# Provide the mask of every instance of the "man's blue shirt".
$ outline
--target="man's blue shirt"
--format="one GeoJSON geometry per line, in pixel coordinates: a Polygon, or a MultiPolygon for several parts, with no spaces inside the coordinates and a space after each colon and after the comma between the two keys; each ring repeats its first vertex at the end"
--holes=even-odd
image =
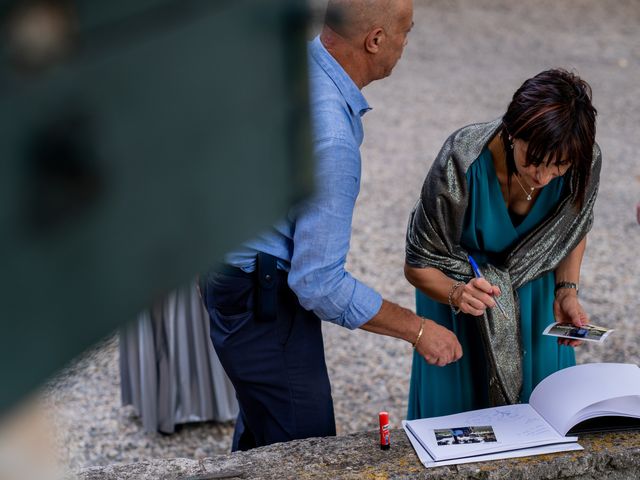
{"type": "Polygon", "coordinates": [[[360,327],[379,312],[383,298],[374,290],[352,277],[344,268],[350,244],[352,217],[360,187],[361,169],[360,147],[364,136],[361,118],[370,108],[358,87],[316,37],[309,45],[309,64],[311,111],[312,119],[316,190],[312,198],[290,212],[287,217],[267,232],[244,244],[242,248],[227,255],[227,262],[246,271],[254,271],[257,251],[261,251],[277,257],[279,267],[289,272],[288,283],[305,309],[313,311],[319,318],[353,329],[360,327]]]}

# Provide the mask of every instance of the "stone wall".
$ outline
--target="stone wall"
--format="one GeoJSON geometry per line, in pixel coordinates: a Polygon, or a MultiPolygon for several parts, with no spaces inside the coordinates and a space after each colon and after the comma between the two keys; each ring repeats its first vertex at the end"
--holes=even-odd
{"type": "Polygon", "coordinates": [[[313,478],[334,479],[430,479],[447,480],[472,478],[492,480],[571,479],[591,480],[602,479],[640,479],[640,432],[613,433],[584,436],[579,439],[584,451],[573,452],[439,468],[426,470],[420,463],[403,431],[397,429],[392,431],[392,449],[383,452],[377,445],[377,432],[365,432],[347,436],[301,440],[278,444],[249,451],[220,456],[199,461],[186,459],[157,460],[129,465],[87,468],[76,473],[80,480],[199,480],[222,479],[230,480],[251,479],[309,479],[313,478]]]}

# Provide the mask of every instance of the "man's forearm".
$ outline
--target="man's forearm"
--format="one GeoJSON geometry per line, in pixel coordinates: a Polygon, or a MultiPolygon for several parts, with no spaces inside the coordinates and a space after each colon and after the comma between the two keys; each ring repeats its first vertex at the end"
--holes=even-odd
{"type": "Polygon", "coordinates": [[[421,324],[421,318],[411,311],[387,300],[383,300],[382,305],[378,313],[369,321],[361,326],[362,329],[374,333],[390,336],[408,341],[413,344],[418,335],[421,324]]]}
{"type": "Polygon", "coordinates": [[[409,310],[391,302],[383,300],[380,310],[371,320],[361,326],[362,329],[375,333],[399,338],[407,341],[413,345],[418,353],[423,356],[428,363],[440,366],[444,366],[459,359],[462,355],[462,349],[455,335],[451,331],[429,319],[422,318],[409,310]]]}

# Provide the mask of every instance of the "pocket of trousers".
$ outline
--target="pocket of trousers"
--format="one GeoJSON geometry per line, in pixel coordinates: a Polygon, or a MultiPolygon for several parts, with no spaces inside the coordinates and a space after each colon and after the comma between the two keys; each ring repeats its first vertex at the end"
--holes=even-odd
{"type": "Polygon", "coordinates": [[[240,278],[218,273],[210,275],[208,282],[207,294],[208,300],[207,305],[219,314],[220,318],[230,322],[238,319],[244,315],[253,313],[254,305],[254,284],[252,278],[240,278]]]}
{"type": "Polygon", "coordinates": [[[253,321],[253,312],[251,311],[229,315],[222,314],[219,310],[215,309],[210,314],[212,322],[212,328],[219,333],[227,337],[241,330],[249,323],[253,321]]]}

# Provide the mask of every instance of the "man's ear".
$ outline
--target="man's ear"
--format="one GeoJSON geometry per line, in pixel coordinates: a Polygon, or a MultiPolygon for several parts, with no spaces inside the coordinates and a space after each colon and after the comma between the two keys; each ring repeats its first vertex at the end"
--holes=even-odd
{"type": "Polygon", "coordinates": [[[365,48],[368,52],[373,54],[378,53],[381,45],[384,41],[385,37],[385,33],[383,27],[378,27],[369,32],[365,38],[365,48]]]}

